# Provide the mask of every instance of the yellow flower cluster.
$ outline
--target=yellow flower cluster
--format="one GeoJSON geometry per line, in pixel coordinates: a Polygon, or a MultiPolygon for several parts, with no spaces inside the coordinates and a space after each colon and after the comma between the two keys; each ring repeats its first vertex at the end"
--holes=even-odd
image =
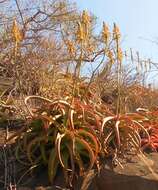
{"type": "Polygon", "coordinates": [[[82,41],[84,40],[84,32],[83,27],[80,22],[78,22],[78,26],[76,36],[77,41],[81,42],[82,41]]]}
{"type": "Polygon", "coordinates": [[[86,13],[88,12],[84,10],[82,14],[82,21],[84,25],[85,23],[85,26],[89,27],[90,23],[90,17],[88,13],[86,13]]]}
{"type": "Polygon", "coordinates": [[[105,43],[106,45],[108,43],[110,35],[109,27],[104,23],[106,22],[103,22],[102,36],[102,39],[105,43]]]}
{"type": "Polygon", "coordinates": [[[15,41],[15,42],[19,43],[22,39],[22,37],[23,39],[22,34],[17,24],[16,20],[13,21],[12,31],[13,37],[15,41]]]}
{"type": "Polygon", "coordinates": [[[120,45],[120,41],[121,35],[119,27],[114,23],[113,34],[113,38],[116,42],[117,50],[117,60],[120,62],[122,62],[123,58],[123,54],[122,49],[118,46],[120,45]]]}
{"type": "Polygon", "coordinates": [[[90,17],[86,11],[83,11],[81,18],[81,22],[78,22],[77,30],[76,34],[76,38],[78,42],[82,42],[86,40],[87,39],[89,35],[90,21],[90,17]]]}
{"type": "Polygon", "coordinates": [[[117,57],[118,61],[122,62],[123,58],[123,53],[121,48],[120,47],[118,48],[117,57]]]}
{"type": "Polygon", "coordinates": [[[66,43],[67,48],[70,55],[73,55],[75,52],[75,48],[73,42],[69,40],[67,40],[66,43]]]}
{"type": "Polygon", "coordinates": [[[115,63],[114,62],[114,56],[112,51],[110,50],[108,50],[107,54],[107,58],[108,57],[111,64],[115,63]]]}
{"type": "Polygon", "coordinates": [[[114,23],[113,34],[113,39],[118,40],[121,38],[120,30],[118,26],[114,23]]]}

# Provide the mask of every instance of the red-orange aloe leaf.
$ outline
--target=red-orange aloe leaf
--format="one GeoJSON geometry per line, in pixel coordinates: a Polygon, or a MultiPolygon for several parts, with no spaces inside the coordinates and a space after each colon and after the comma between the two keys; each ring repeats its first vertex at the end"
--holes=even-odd
{"type": "Polygon", "coordinates": [[[41,96],[35,95],[31,95],[33,96],[27,96],[25,99],[25,104],[28,105],[28,101],[31,99],[39,99],[45,101],[49,103],[52,103],[52,100],[46,98],[41,96]]]}
{"type": "Polygon", "coordinates": [[[72,105],[66,101],[64,100],[57,100],[55,101],[50,104],[50,108],[54,106],[60,104],[58,105],[62,105],[72,109],[74,109],[72,105]]]}
{"type": "Polygon", "coordinates": [[[74,110],[70,110],[70,127],[73,131],[74,127],[74,121],[73,120],[74,110]]]}
{"type": "Polygon", "coordinates": [[[105,131],[104,130],[105,124],[111,120],[115,119],[115,116],[109,116],[105,118],[104,117],[101,128],[101,132],[105,131]]]}
{"type": "Polygon", "coordinates": [[[53,119],[50,117],[46,115],[40,115],[36,118],[38,119],[41,119],[43,122],[43,128],[46,130],[48,130],[49,126],[53,123],[53,119]]]}
{"type": "Polygon", "coordinates": [[[96,158],[99,151],[99,143],[97,137],[93,134],[89,132],[82,129],[79,129],[77,132],[77,134],[83,137],[85,141],[87,138],[87,137],[92,140],[90,141],[94,146],[93,150],[95,151],[95,156],[96,158]]]}
{"type": "Polygon", "coordinates": [[[84,141],[86,140],[81,139],[78,137],[76,137],[75,140],[75,149],[77,152],[77,143],[76,145],[77,142],[81,144],[83,144],[81,145],[85,148],[84,149],[88,151],[88,156],[90,160],[90,162],[88,170],[90,170],[93,166],[96,160],[94,153],[91,147],[88,142],[84,141]]]}
{"type": "Polygon", "coordinates": [[[132,120],[133,122],[134,123],[139,127],[146,133],[148,140],[149,144],[150,142],[150,136],[147,130],[148,129],[144,129],[146,128],[141,124],[138,122],[134,120],[132,120]]]}
{"type": "Polygon", "coordinates": [[[134,130],[133,133],[131,128],[130,134],[132,134],[132,136],[135,141],[138,145],[138,147],[141,147],[141,138],[137,130],[134,130]]]}
{"type": "Polygon", "coordinates": [[[106,145],[109,139],[113,133],[113,131],[110,131],[107,135],[104,140],[104,147],[106,145]]]}
{"type": "Polygon", "coordinates": [[[66,134],[62,134],[58,133],[56,138],[55,145],[57,153],[60,163],[63,168],[65,168],[65,166],[62,160],[61,151],[61,143],[62,139],[65,135],[66,134]]]}
{"type": "Polygon", "coordinates": [[[135,134],[128,133],[128,135],[127,135],[129,138],[128,142],[129,140],[133,146],[138,150],[140,149],[140,144],[136,136],[135,135],[135,134]]]}
{"type": "Polygon", "coordinates": [[[34,112],[33,114],[32,109],[31,111],[28,105],[28,101],[31,99],[37,99],[50,103],[52,103],[52,101],[46,98],[40,96],[34,95],[30,96],[27,96],[24,101],[25,105],[26,105],[27,109],[32,117],[34,117],[34,112]]]}
{"type": "Polygon", "coordinates": [[[93,122],[93,126],[94,125],[97,127],[95,128],[99,128],[100,124],[99,126],[99,122],[100,116],[99,118],[95,111],[93,107],[90,105],[85,104],[82,102],[81,102],[77,99],[75,99],[75,108],[78,113],[81,114],[82,117],[84,122],[90,122],[88,123],[92,122],[93,119],[94,120],[93,122]],[[90,118],[89,120],[90,117],[91,119],[90,121],[90,118]],[[88,115],[89,117],[88,119],[88,117],[88,115]]]}
{"type": "Polygon", "coordinates": [[[119,149],[121,144],[120,139],[119,126],[120,122],[118,119],[115,124],[115,130],[116,138],[118,147],[119,149]]]}
{"type": "Polygon", "coordinates": [[[148,121],[149,119],[143,115],[141,115],[138,113],[128,113],[124,115],[128,117],[132,120],[135,120],[139,122],[148,121]]]}

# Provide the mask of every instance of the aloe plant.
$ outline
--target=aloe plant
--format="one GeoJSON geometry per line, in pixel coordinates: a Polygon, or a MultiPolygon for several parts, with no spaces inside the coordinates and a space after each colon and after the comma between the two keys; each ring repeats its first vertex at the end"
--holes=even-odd
{"type": "MultiPolygon", "coordinates": [[[[60,99],[53,101],[47,101],[47,105],[45,109],[43,108],[39,109],[34,113],[30,110],[32,116],[27,127],[20,131],[15,135],[17,143],[16,156],[19,161],[24,164],[30,165],[31,167],[36,165],[38,166],[42,164],[48,167],[48,177],[50,182],[53,182],[54,178],[59,167],[63,168],[66,179],[69,179],[69,183],[73,178],[74,174],[77,172],[77,168],[79,168],[79,175],[83,175],[92,168],[95,164],[98,158],[98,154],[100,150],[100,147],[94,126],[97,127],[99,121],[93,112],[91,106],[87,106],[79,100],[74,99],[72,104],[65,100],[60,99]],[[28,158],[24,160],[26,161],[20,159],[22,153],[28,158]]],[[[26,99],[26,105],[31,98],[43,98],[34,96],[30,97],[26,99]]]]}

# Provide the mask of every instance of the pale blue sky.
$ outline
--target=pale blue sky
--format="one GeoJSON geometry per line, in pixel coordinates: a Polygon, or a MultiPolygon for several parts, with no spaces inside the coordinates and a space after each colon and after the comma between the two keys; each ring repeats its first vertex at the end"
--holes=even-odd
{"type": "Polygon", "coordinates": [[[126,49],[132,48],[136,51],[139,51],[141,56],[147,58],[152,58],[153,61],[158,62],[158,46],[153,43],[143,39],[142,38],[153,40],[158,42],[158,0],[76,0],[78,6],[80,10],[85,9],[90,11],[98,17],[100,26],[103,21],[107,22],[111,27],[115,21],[119,25],[124,40],[123,43],[123,47],[126,49]]]}

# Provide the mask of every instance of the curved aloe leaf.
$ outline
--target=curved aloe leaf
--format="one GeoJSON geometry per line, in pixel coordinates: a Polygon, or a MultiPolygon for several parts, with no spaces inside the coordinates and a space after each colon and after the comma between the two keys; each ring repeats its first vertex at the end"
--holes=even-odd
{"type": "Polygon", "coordinates": [[[110,116],[105,118],[104,117],[101,128],[101,132],[105,131],[104,130],[105,124],[109,121],[115,118],[114,116],[110,116]]]}
{"type": "Polygon", "coordinates": [[[56,174],[59,163],[59,161],[56,150],[54,149],[56,148],[53,148],[50,153],[48,164],[48,177],[50,182],[53,183],[54,178],[56,174]]]}
{"type": "Polygon", "coordinates": [[[88,170],[90,170],[93,166],[95,162],[96,158],[95,160],[95,156],[94,153],[91,147],[88,142],[84,141],[86,140],[81,139],[78,137],[76,137],[75,140],[76,143],[74,144],[76,144],[75,148],[77,152],[77,143],[79,143],[83,145],[85,150],[89,151],[88,152],[88,156],[90,160],[90,162],[88,170]]]}
{"type": "Polygon", "coordinates": [[[65,168],[65,166],[62,160],[61,155],[61,143],[62,139],[65,135],[66,134],[62,134],[58,133],[56,139],[55,146],[56,144],[56,149],[59,160],[62,167],[65,168]]]}
{"type": "Polygon", "coordinates": [[[43,137],[37,137],[30,142],[27,147],[27,156],[30,162],[33,163],[34,161],[32,159],[32,155],[33,157],[31,150],[33,145],[35,144],[37,147],[39,142],[40,144],[40,142],[45,140],[45,136],[41,136],[43,137]]]}
{"type": "Polygon", "coordinates": [[[81,157],[79,153],[77,151],[76,154],[76,161],[79,167],[81,177],[83,175],[84,169],[84,165],[81,157]]]}
{"type": "Polygon", "coordinates": [[[121,145],[120,139],[119,128],[120,121],[118,119],[115,124],[115,128],[116,138],[118,146],[119,149],[121,145]]]}
{"type": "Polygon", "coordinates": [[[44,143],[40,143],[40,149],[42,158],[44,162],[44,164],[47,164],[48,160],[47,159],[45,147],[45,144],[44,143]]]}
{"type": "Polygon", "coordinates": [[[94,135],[89,132],[82,129],[79,129],[77,132],[77,134],[81,135],[82,137],[83,135],[85,140],[89,138],[91,143],[94,145],[94,148],[93,148],[95,152],[95,157],[96,157],[99,151],[99,146],[98,141],[95,135],[94,135]]]}

